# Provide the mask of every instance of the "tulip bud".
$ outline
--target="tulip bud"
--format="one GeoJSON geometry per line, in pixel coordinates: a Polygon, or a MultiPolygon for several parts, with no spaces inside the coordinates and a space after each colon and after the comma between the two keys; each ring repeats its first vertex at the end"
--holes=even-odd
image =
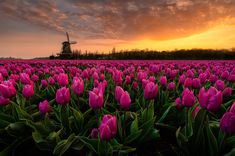
{"type": "Polygon", "coordinates": [[[182,107],[182,103],[180,97],[178,97],[175,101],[176,105],[176,108],[179,109],[182,107]]]}
{"type": "Polygon", "coordinates": [[[227,134],[231,135],[234,134],[235,134],[235,101],[230,109],[230,111],[225,113],[222,117],[220,121],[220,126],[221,130],[227,134]]]}
{"type": "Polygon", "coordinates": [[[64,86],[68,85],[68,75],[63,73],[60,73],[58,77],[58,80],[57,80],[60,86],[64,87],[64,86]]]}
{"type": "Polygon", "coordinates": [[[76,95],[80,95],[83,94],[84,90],[84,83],[83,79],[79,78],[75,79],[74,79],[72,86],[72,89],[76,95]]]}
{"type": "Polygon", "coordinates": [[[48,79],[48,81],[50,85],[54,85],[55,83],[55,82],[54,78],[50,76],[48,79]]]}
{"type": "Polygon", "coordinates": [[[144,89],[144,95],[145,99],[150,100],[150,99],[154,99],[156,96],[158,92],[158,85],[153,83],[154,82],[151,82],[147,83],[147,84],[144,89]]]}
{"type": "Polygon", "coordinates": [[[20,76],[20,80],[22,84],[30,84],[31,82],[29,75],[26,73],[21,73],[20,76]]]}
{"type": "Polygon", "coordinates": [[[56,102],[60,105],[64,105],[69,103],[70,101],[70,92],[68,88],[64,87],[61,87],[63,88],[58,89],[56,93],[56,102]]]}
{"type": "Polygon", "coordinates": [[[201,87],[201,83],[199,78],[194,78],[192,82],[192,84],[193,88],[198,89],[201,87]]]}
{"type": "Polygon", "coordinates": [[[195,97],[193,91],[191,91],[187,88],[183,91],[182,96],[182,105],[188,107],[192,107],[194,105],[195,101],[195,97]]]}
{"type": "Polygon", "coordinates": [[[104,100],[102,92],[99,91],[97,87],[95,90],[91,91],[89,91],[89,106],[93,109],[98,109],[102,107],[103,107],[104,100]]]}
{"type": "Polygon", "coordinates": [[[16,95],[16,90],[11,81],[7,80],[9,81],[5,81],[1,84],[0,85],[0,91],[1,95],[5,98],[10,98],[16,95]]]}
{"type": "Polygon", "coordinates": [[[97,128],[93,128],[91,134],[91,138],[93,139],[97,139],[98,138],[99,130],[97,128]]]}
{"type": "Polygon", "coordinates": [[[219,90],[223,90],[224,88],[224,81],[220,80],[217,80],[215,84],[216,88],[219,90]]]}
{"type": "Polygon", "coordinates": [[[127,75],[125,79],[125,83],[127,84],[130,84],[131,82],[131,77],[127,75]]]}
{"type": "Polygon", "coordinates": [[[48,82],[45,80],[41,80],[41,84],[42,88],[46,88],[48,86],[48,82]]]}
{"type": "Polygon", "coordinates": [[[167,87],[168,91],[173,91],[175,87],[175,83],[174,82],[170,82],[167,87]]]}
{"type": "Polygon", "coordinates": [[[4,106],[10,103],[10,100],[9,99],[2,96],[0,96],[0,106],[4,106]]]}
{"type": "Polygon", "coordinates": [[[33,75],[32,77],[32,81],[35,82],[36,82],[40,79],[39,78],[37,75],[33,75]]]}
{"type": "Polygon", "coordinates": [[[199,96],[199,102],[201,106],[202,107],[210,111],[215,111],[219,110],[220,107],[222,103],[222,93],[213,87],[210,87],[210,88],[207,92],[204,87],[200,89],[199,96]]]}
{"type": "Polygon", "coordinates": [[[111,139],[116,136],[117,130],[117,120],[115,116],[109,115],[104,115],[104,116],[101,123],[99,127],[99,131],[101,140],[105,140],[107,141],[111,139]]]}
{"type": "Polygon", "coordinates": [[[129,109],[131,105],[131,99],[129,93],[126,91],[122,93],[120,100],[120,104],[121,108],[125,109],[129,109]]]}
{"type": "Polygon", "coordinates": [[[187,88],[192,86],[192,79],[190,78],[186,78],[184,82],[184,87],[187,88]]]}
{"type": "Polygon", "coordinates": [[[160,78],[160,82],[161,86],[166,86],[167,82],[167,80],[166,76],[161,76],[160,78]]]}
{"type": "Polygon", "coordinates": [[[232,88],[230,87],[228,87],[224,89],[223,92],[223,96],[231,96],[232,94],[232,88]]]}
{"type": "Polygon", "coordinates": [[[116,86],[115,91],[115,100],[116,98],[117,102],[120,102],[120,99],[122,95],[124,92],[124,91],[120,86],[116,86]]]}
{"type": "Polygon", "coordinates": [[[30,84],[31,85],[28,84],[24,86],[22,92],[22,93],[25,98],[29,98],[34,95],[34,86],[30,84]]]}
{"type": "Polygon", "coordinates": [[[51,109],[48,101],[47,100],[43,100],[45,101],[39,103],[39,110],[41,113],[45,113],[50,112],[51,109]]]}

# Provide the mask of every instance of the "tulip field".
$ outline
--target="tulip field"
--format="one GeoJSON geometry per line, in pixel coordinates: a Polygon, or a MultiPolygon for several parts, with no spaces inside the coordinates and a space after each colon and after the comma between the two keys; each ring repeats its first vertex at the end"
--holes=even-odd
{"type": "Polygon", "coordinates": [[[222,155],[235,156],[235,61],[172,61],[116,60],[43,60],[1,60],[0,65],[0,155],[7,156],[31,155],[35,156],[44,155],[98,155],[102,156],[109,155],[180,155],[217,156],[222,155]]]}

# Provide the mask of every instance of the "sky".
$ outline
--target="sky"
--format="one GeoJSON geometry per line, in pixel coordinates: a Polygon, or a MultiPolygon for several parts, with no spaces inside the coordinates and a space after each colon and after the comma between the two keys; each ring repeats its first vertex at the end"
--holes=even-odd
{"type": "Polygon", "coordinates": [[[73,50],[108,52],[114,47],[118,50],[125,49],[139,49],[164,50],[185,49],[200,48],[227,49],[235,47],[235,0],[0,0],[0,57],[14,57],[25,58],[44,57],[61,52],[62,42],[66,40],[65,32],[69,32],[70,40],[77,41],[77,44],[72,45],[73,50]]]}

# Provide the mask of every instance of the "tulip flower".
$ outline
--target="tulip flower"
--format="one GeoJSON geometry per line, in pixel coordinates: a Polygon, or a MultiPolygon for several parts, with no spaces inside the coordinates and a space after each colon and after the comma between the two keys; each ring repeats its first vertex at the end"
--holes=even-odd
{"type": "Polygon", "coordinates": [[[225,113],[222,117],[220,121],[220,127],[223,132],[230,135],[235,134],[235,101],[230,109],[230,111],[225,113]]]}
{"type": "Polygon", "coordinates": [[[167,82],[167,80],[166,76],[161,76],[160,78],[160,82],[161,86],[166,86],[167,82]]]}
{"type": "Polygon", "coordinates": [[[144,89],[144,95],[145,99],[150,100],[150,99],[154,99],[156,96],[158,92],[158,85],[153,83],[154,82],[151,82],[147,83],[147,84],[144,89]]]}
{"type": "Polygon", "coordinates": [[[29,75],[26,73],[21,73],[20,76],[20,80],[22,84],[30,84],[31,82],[29,75]]]}
{"type": "Polygon", "coordinates": [[[63,87],[59,89],[56,91],[56,102],[60,105],[64,105],[69,103],[70,101],[70,97],[71,99],[70,94],[69,88],[63,87]]]}
{"type": "Polygon", "coordinates": [[[45,80],[41,80],[41,84],[42,88],[46,88],[48,86],[48,82],[45,80]]]}
{"type": "Polygon", "coordinates": [[[192,87],[196,89],[199,89],[201,87],[201,83],[199,78],[194,78],[192,82],[192,87]]]}
{"type": "Polygon", "coordinates": [[[131,82],[131,77],[127,75],[125,79],[125,83],[127,84],[130,84],[131,82]]]}
{"type": "Polygon", "coordinates": [[[200,81],[202,84],[206,82],[207,78],[207,77],[206,73],[202,73],[198,75],[200,76],[199,77],[200,81]]]}
{"type": "Polygon", "coordinates": [[[1,95],[5,98],[10,98],[16,95],[16,90],[11,81],[7,80],[9,81],[5,81],[1,84],[0,85],[0,91],[1,95]]]}
{"type": "Polygon", "coordinates": [[[79,78],[75,79],[74,79],[72,86],[72,89],[76,95],[80,95],[83,94],[84,90],[84,83],[83,79],[79,78]]]}
{"type": "Polygon", "coordinates": [[[223,96],[227,97],[225,96],[231,96],[232,94],[232,88],[230,87],[228,87],[224,89],[223,92],[223,96]]]}
{"type": "Polygon", "coordinates": [[[124,91],[120,86],[116,86],[115,91],[115,100],[116,98],[117,102],[120,102],[120,99],[122,95],[124,92],[124,91]]]}
{"type": "Polygon", "coordinates": [[[108,115],[104,115],[104,116],[99,127],[99,132],[101,140],[103,140],[108,141],[116,136],[117,132],[117,121],[116,116],[108,115]]]}
{"type": "Polygon", "coordinates": [[[39,111],[42,113],[46,113],[51,111],[51,109],[48,101],[47,100],[43,100],[45,101],[39,103],[39,111]]]}
{"type": "Polygon", "coordinates": [[[222,90],[224,89],[224,81],[220,80],[217,80],[215,84],[216,88],[221,91],[222,90]]]}
{"type": "Polygon", "coordinates": [[[179,84],[184,84],[186,77],[184,74],[182,74],[179,79],[179,84]]]}
{"type": "Polygon", "coordinates": [[[170,82],[167,87],[168,91],[173,91],[175,87],[175,83],[174,82],[170,82]]]}
{"type": "Polygon", "coordinates": [[[93,109],[98,109],[102,107],[103,107],[104,101],[103,93],[101,91],[100,92],[98,88],[96,88],[92,91],[89,91],[89,106],[93,109]]]}
{"type": "Polygon", "coordinates": [[[219,110],[220,107],[222,103],[222,93],[215,88],[214,87],[210,87],[208,91],[206,91],[204,87],[200,89],[199,96],[199,102],[201,106],[202,107],[209,111],[215,111],[219,110]]]}
{"type": "Polygon", "coordinates": [[[126,91],[122,93],[120,100],[120,104],[121,108],[125,109],[129,109],[131,105],[131,99],[129,93],[126,91]]]}
{"type": "Polygon", "coordinates": [[[39,78],[37,75],[33,75],[32,77],[32,81],[35,82],[36,82],[40,79],[39,78]]]}
{"type": "Polygon", "coordinates": [[[176,105],[176,108],[179,109],[182,107],[182,102],[180,97],[178,97],[175,101],[176,105]]]}
{"type": "Polygon", "coordinates": [[[9,99],[2,96],[0,96],[0,106],[4,106],[10,103],[10,100],[9,99]]]}
{"type": "Polygon", "coordinates": [[[68,85],[68,75],[63,73],[60,73],[58,77],[58,80],[57,80],[59,84],[59,85],[63,87],[68,85]]]}
{"type": "Polygon", "coordinates": [[[91,134],[91,138],[93,139],[97,139],[98,138],[99,130],[97,128],[93,128],[91,134]]]}
{"type": "Polygon", "coordinates": [[[33,96],[34,94],[34,86],[30,84],[25,84],[27,85],[24,85],[22,92],[22,93],[25,98],[29,98],[33,96]]]}
{"type": "Polygon", "coordinates": [[[55,82],[54,78],[50,76],[48,79],[48,81],[50,85],[54,85],[55,83],[55,82]]]}
{"type": "Polygon", "coordinates": [[[192,79],[190,78],[186,78],[184,82],[184,87],[187,88],[192,86],[192,79]]]}
{"type": "Polygon", "coordinates": [[[195,97],[193,91],[191,91],[187,88],[183,91],[182,96],[182,105],[188,107],[192,107],[195,103],[195,97]]]}

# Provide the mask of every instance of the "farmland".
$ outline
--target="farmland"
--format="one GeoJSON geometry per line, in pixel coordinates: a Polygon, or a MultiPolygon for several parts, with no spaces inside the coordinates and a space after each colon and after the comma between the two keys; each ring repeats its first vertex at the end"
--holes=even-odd
{"type": "Polygon", "coordinates": [[[235,155],[235,61],[187,61],[183,60],[169,61],[117,60],[113,61],[103,60],[80,60],[76,61],[46,60],[1,60],[0,70],[0,155],[16,155],[33,153],[40,155],[44,154],[51,155],[157,155],[235,155]]]}

